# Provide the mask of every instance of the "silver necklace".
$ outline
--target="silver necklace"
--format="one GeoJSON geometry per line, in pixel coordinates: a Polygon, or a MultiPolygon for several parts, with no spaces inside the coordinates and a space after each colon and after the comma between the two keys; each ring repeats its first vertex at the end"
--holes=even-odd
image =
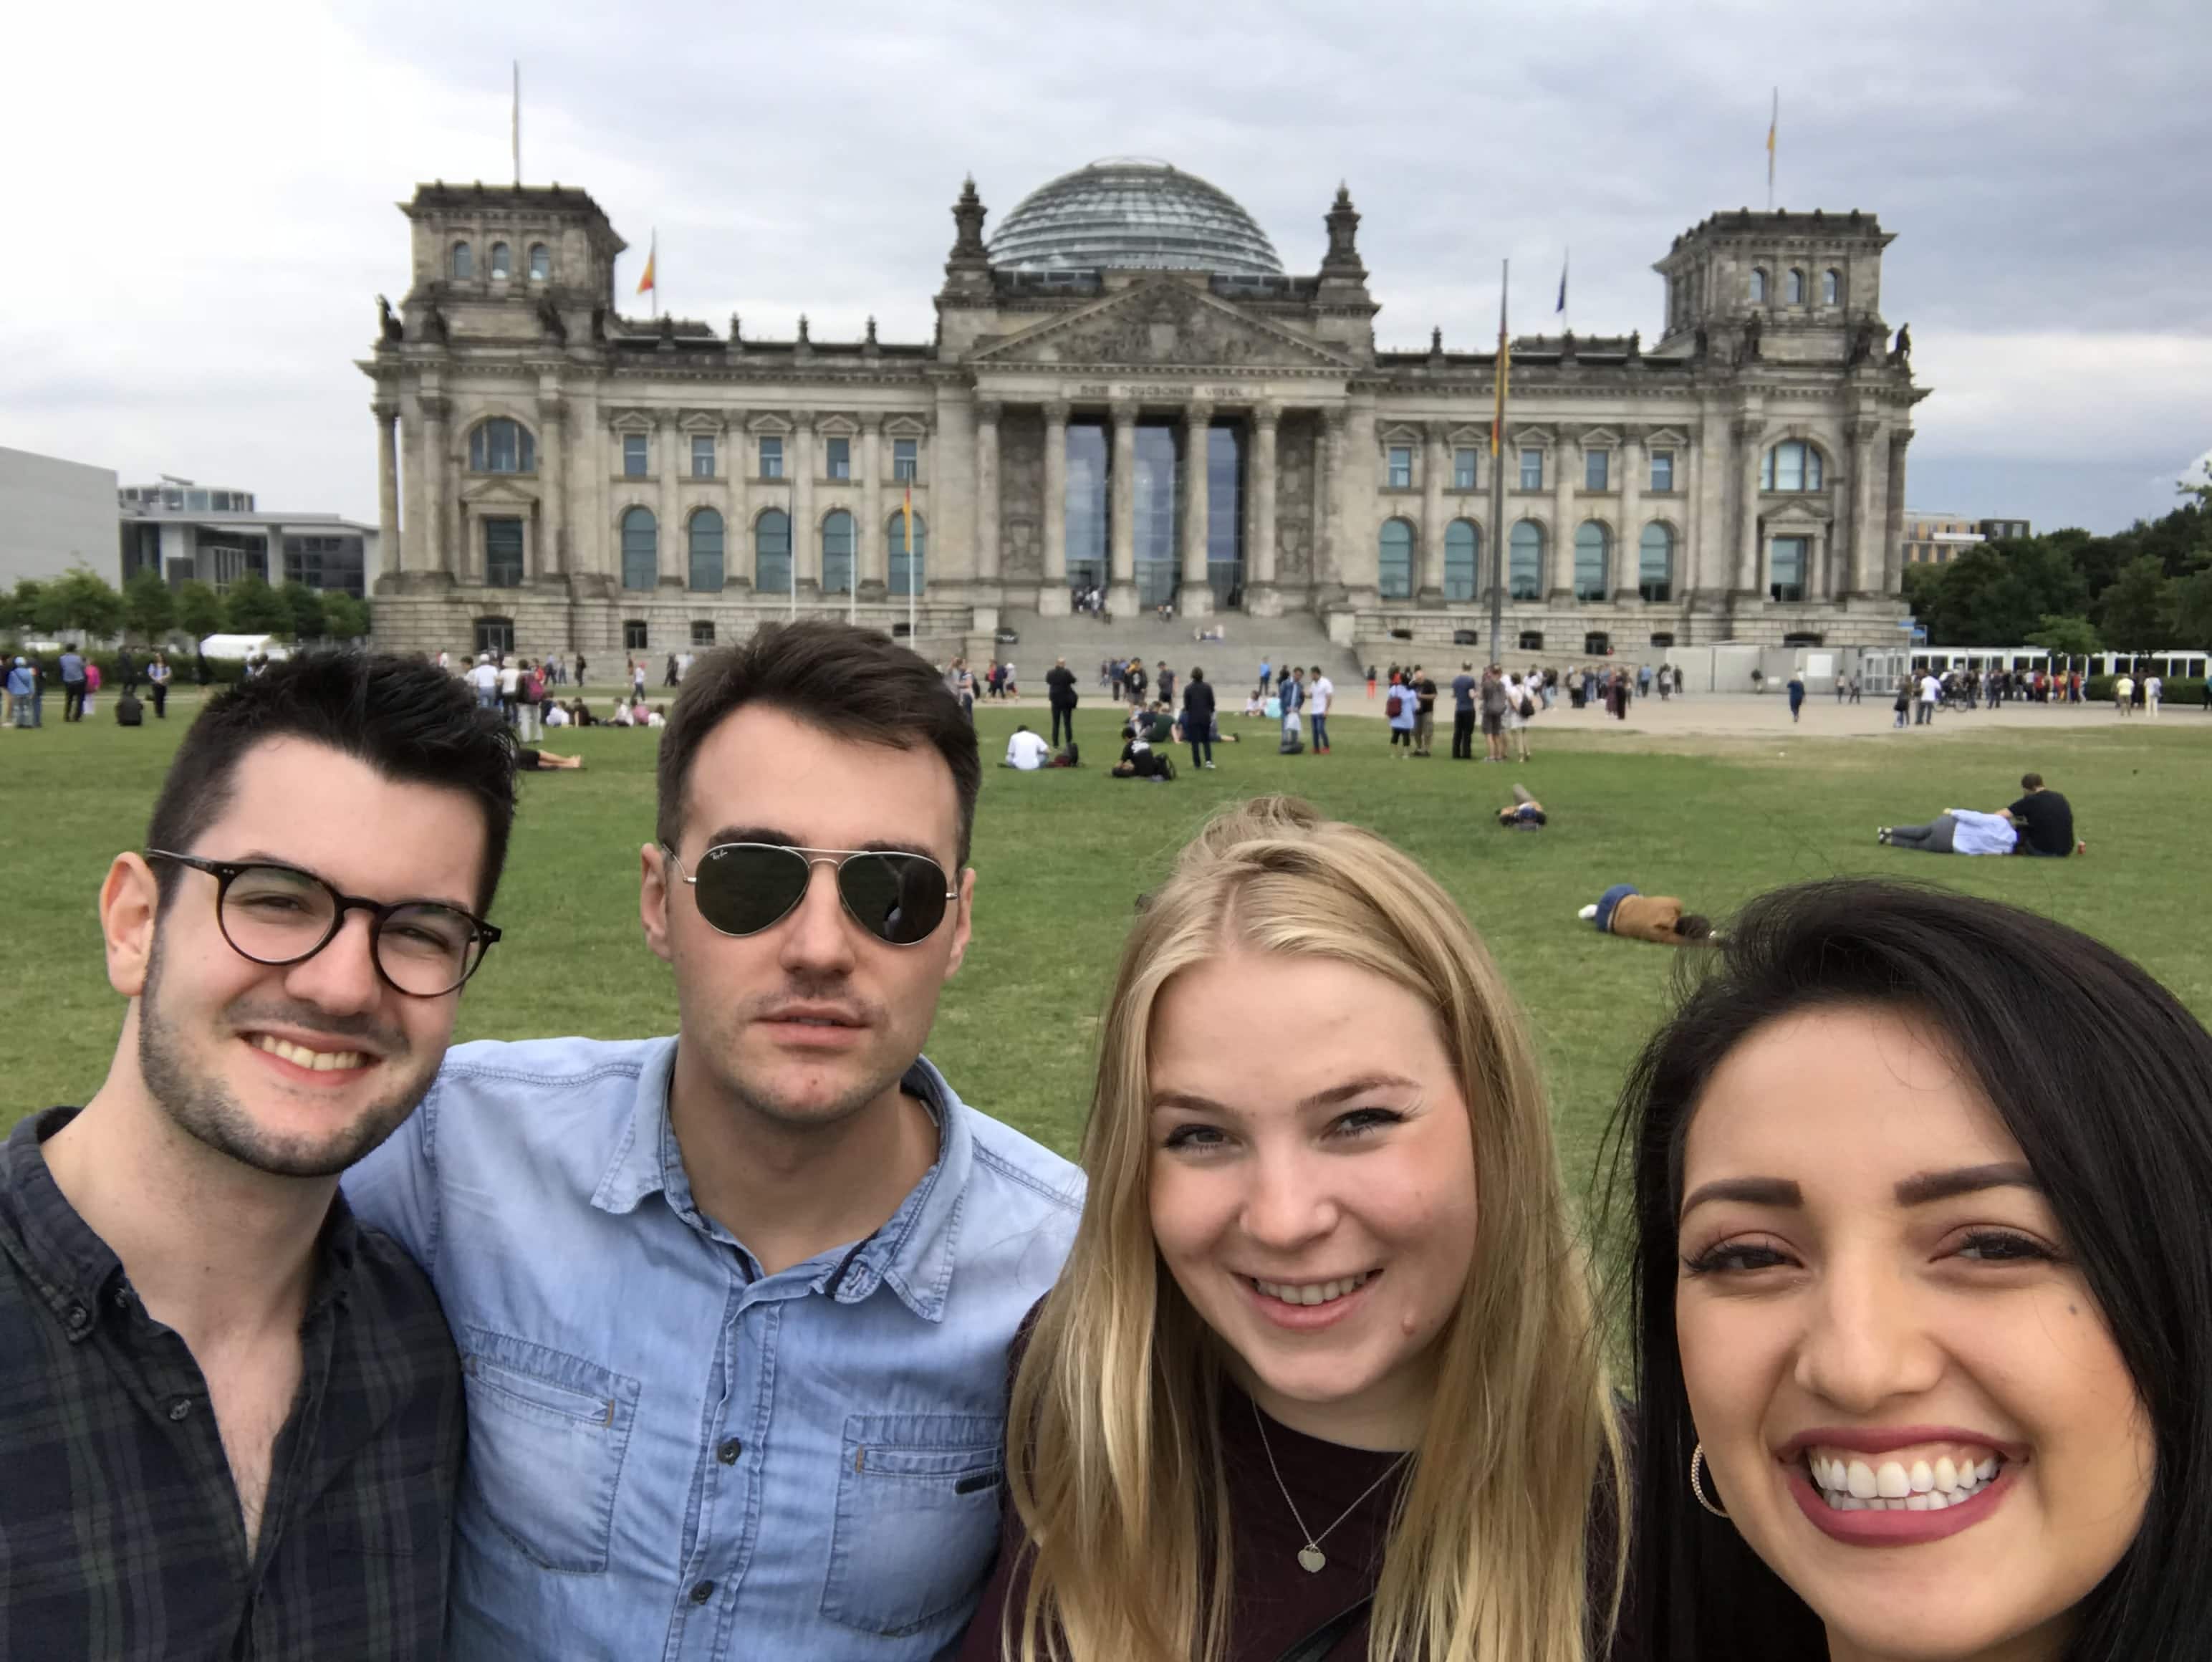
{"type": "Polygon", "coordinates": [[[1328,1559],[1320,1549],[1320,1542],[1345,1521],[1364,1501],[1400,1470],[1411,1452],[1401,1452],[1382,1473],[1328,1525],[1317,1533],[1309,1531],[1281,1477],[1265,1427],[1265,1420],[1255,1401],[1253,1407],[1255,1424],[1274,1480],[1306,1543],[1297,1554],[1297,1562],[1309,1574],[1318,1574],[1325,1566],[1328,1559]]]}

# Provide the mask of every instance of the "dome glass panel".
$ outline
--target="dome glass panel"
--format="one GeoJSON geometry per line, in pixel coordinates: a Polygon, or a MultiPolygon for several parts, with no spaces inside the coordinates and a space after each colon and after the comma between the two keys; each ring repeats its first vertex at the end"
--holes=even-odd
{"type": "Polygon", "coordinates": [[[1102,161],[1054,180],[1028,196],[1006,216],[988,244],[992,265],[1017,271],[1112,269],[1177,269],[1249,276],[1280,276],[1284,269],[1267,237],[1240,204],[1215,186],[1164,162],[1132,157],[1102,161]]]}

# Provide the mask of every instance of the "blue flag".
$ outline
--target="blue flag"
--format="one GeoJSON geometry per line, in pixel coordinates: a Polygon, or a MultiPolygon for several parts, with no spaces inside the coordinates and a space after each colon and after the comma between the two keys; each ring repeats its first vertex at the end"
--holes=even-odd
{"type": "Polygon", "coordinates": [[[1555,311],[1557,314],[1565,315],[1567,307],[1569,259],[1563,257],[1562,273],[1555,311]]]}

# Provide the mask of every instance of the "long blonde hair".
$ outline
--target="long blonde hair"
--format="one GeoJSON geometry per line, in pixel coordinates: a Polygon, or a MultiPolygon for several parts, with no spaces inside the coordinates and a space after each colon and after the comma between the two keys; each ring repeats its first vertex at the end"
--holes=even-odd
{"type": "MultiPolygon", "coordinates": [[[[1224,811],[1183,851],[1170,880],[1145,905],[1124,948],[1104,1024],[1097,1084],[1081,1148],[1089,1198],[1063,1275],[1041,1309],[1012,1391],[1007,1481],[1027,1535],[1026,1586],[1005,1612],[1002,1647],[1022,1662],[1218,1662],[1226,1653],[1231,1550],[1226,1481],[1216,1433],[1224,1376],[1218,1344],[1159,1260],[1149,1221],[1149,1029],[1159,992],[1176,975],[1236,943],[1261,952],[1329,957],[1382,975],[1432,1002],[1471,1115],[1479,1208],[1474,1257],[1455,1312],[1439,1336],[1436,1392],[1389,1534],[1370,1626],[1370,1657],[1442,1662],[1583,1662],[1590,1617],[1587,1534],[1594,1492],[1612,1495],[1611,1516],[1623,1521],[1621,1448],[1598,1353],[1586,1273],[1559,1180],[1547,1107],[1526,1025],[1486,952],[1451,898],[1409,858],[1367,831],[1322,819],[1304,802],[1272,796],[1224,811]]],[[[1617,1522],[1610,1563],[1625,1564],[1617,1522]]]]}

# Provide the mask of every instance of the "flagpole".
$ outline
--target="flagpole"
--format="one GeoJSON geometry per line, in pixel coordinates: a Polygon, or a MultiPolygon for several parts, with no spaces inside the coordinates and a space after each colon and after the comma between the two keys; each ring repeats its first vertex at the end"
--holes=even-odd
{"type": "Polygon", "coordinates": [[[904,532],[905,556],[908,561],[907,582],[908,602],[908,642],[910,649],[919,651],[915,644],[917,636],[917,590],[912,561],[914,543],[913,539],[911,486],[909,482],[904,498],[904,532]]]}
{"type": "Polygon", "coordinates": [[[1768,154],[1767,208],[1771,212],[1774,204],[1777,139],[1778,130],[1778,85],[1773,90],[1770,129],[1766,146],[1768,154]]]}
{"type": "Polygon", "coordinates": [[[1500,320],[1495,368],[1496,387],[1492,441],[1492,470],[1489,533],[1491,572],[1489,618],[1489,662],[1502,663],[1501,644],[1506,552],[1504,527],[1504,430],[1510,367],[1510,345],[1507,330],[1507,300],[1510,290],[1510,261],[1502,261],[1500,320]]]}
{"type": "Polygon", "coordinates": [[[514,182],[518,188],[522,181],[520,130],[520,79],[519,59],[514,59],[513,68],[512,137],[514,182]]]}

